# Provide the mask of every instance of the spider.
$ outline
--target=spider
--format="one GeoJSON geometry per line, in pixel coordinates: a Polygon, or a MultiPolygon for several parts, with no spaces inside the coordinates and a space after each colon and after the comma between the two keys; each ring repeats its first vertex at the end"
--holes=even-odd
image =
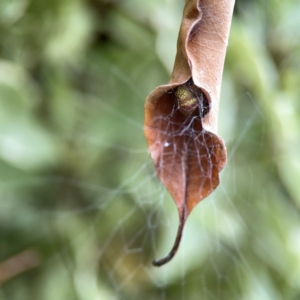
{"type": "Polygon", "coordinates": [[[210,105],[208,100],[206,96],[202,91],[202,90],[195,86],[192,79],[186,82],[186,83],[175,88],[174,92],[177,102],[178,107],[182,114],[186,116],[195,115],[199,115],[202,119],[208,113],[210,109],[210,105]]]}

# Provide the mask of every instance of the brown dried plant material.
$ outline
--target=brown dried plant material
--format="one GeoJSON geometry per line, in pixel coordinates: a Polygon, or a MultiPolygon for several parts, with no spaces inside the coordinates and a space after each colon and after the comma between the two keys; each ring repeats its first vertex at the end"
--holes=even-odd
{"type": "Polygon", "coordinates": [[[34,249],[29,248],[9,258],[4,261],[0,262],[0,286],[5,282],[20,274],[38,266],[41,264],[41,256],[39,252],[34,249]]]}
{"type": "Polygon", "coordinates": [[[153,261],[153,265],[160,266],[168,262],[175,254],[179,246],[185,221],[195,205],[211,193],[219,185],[219,173],[226,164],[226,150],[223,140],[216,135],[218,107],[223,68],[233,9],[234,0],[186,0],[177,46],[177,53],[171,78],[169,84],[160,86],[150,93],[146,100],[145,107],[145,134],[158,176],[173,198],[177,206],[180,220],[178,231],[174,246],[165,258],[153,261]]]}

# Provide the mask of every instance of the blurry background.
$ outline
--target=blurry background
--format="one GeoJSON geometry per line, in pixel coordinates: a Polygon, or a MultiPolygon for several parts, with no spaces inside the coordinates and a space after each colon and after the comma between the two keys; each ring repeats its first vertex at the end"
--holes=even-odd
{"type": "Polygon", "coordinates": [[[300,94],[300,2],[295,0],[276,1],[250,0],[237,0],[226,59],[220,105],[219,134],[225,139],[228,150],[228,164],[222,172],[220,185],[214,193],[198,205],[188,220],[179,252],[169,264],[160,268],[151,267],[151,261],[166,254],[172,246],[177,229],[178,217],[174,203],[156,177],[143,134],[143,105],[147,94],[158,85],[168,82],[175,55],[176,43],[184,1],[170,0],[51,0],[0,0],[0,283],[0,299],[10,300],[121,299],[252,299],[293,300],[300,299],[300,94]]]}

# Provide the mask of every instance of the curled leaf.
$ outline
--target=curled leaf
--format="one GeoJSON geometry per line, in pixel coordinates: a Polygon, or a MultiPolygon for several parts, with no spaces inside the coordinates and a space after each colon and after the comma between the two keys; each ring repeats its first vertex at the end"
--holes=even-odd
{"type": "Polygon", "coordinates": [[[180,219],[178,231],[174,246],[170,252],[165,258],[153,261],[154,266],[160,266],[168,262],[175,254],[179,246],[185,221],[195,205],[211,193],[219,185],[219,173],[226,164],[226,150],[223,140],[216,134],[218,107],[222,75],[228,37],[234,2],[233,0],[186,0],[177,46],[177,53],[173,71],[169,84],[157,87],[146,99],[145,108],[145,134],[158,176],[169,192],[177,205],[180,219]]]}

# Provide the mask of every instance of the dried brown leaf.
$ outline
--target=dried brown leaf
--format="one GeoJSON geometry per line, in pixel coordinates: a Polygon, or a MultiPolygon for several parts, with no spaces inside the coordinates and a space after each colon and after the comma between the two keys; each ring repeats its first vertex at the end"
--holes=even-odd
{"type": "Polygon", "coordinates": [[[165,258],[152,262],[156,266],[161,266],[170,260],[175,254],[179,245],[185,221],[195,205],[211,193],[219,185],[219,173],[226,164],[226,150],[223,140],[216,135],[219,98],[223,68],[234,2],[233,0],[186,0],[177,46],[177,53],[171,78],[169,84],[157,87],[146,99],[145,108],[145,134],[158,176],[169,192],[177,205],[180,221],[176,241],[170,253],[165,258]]]}

